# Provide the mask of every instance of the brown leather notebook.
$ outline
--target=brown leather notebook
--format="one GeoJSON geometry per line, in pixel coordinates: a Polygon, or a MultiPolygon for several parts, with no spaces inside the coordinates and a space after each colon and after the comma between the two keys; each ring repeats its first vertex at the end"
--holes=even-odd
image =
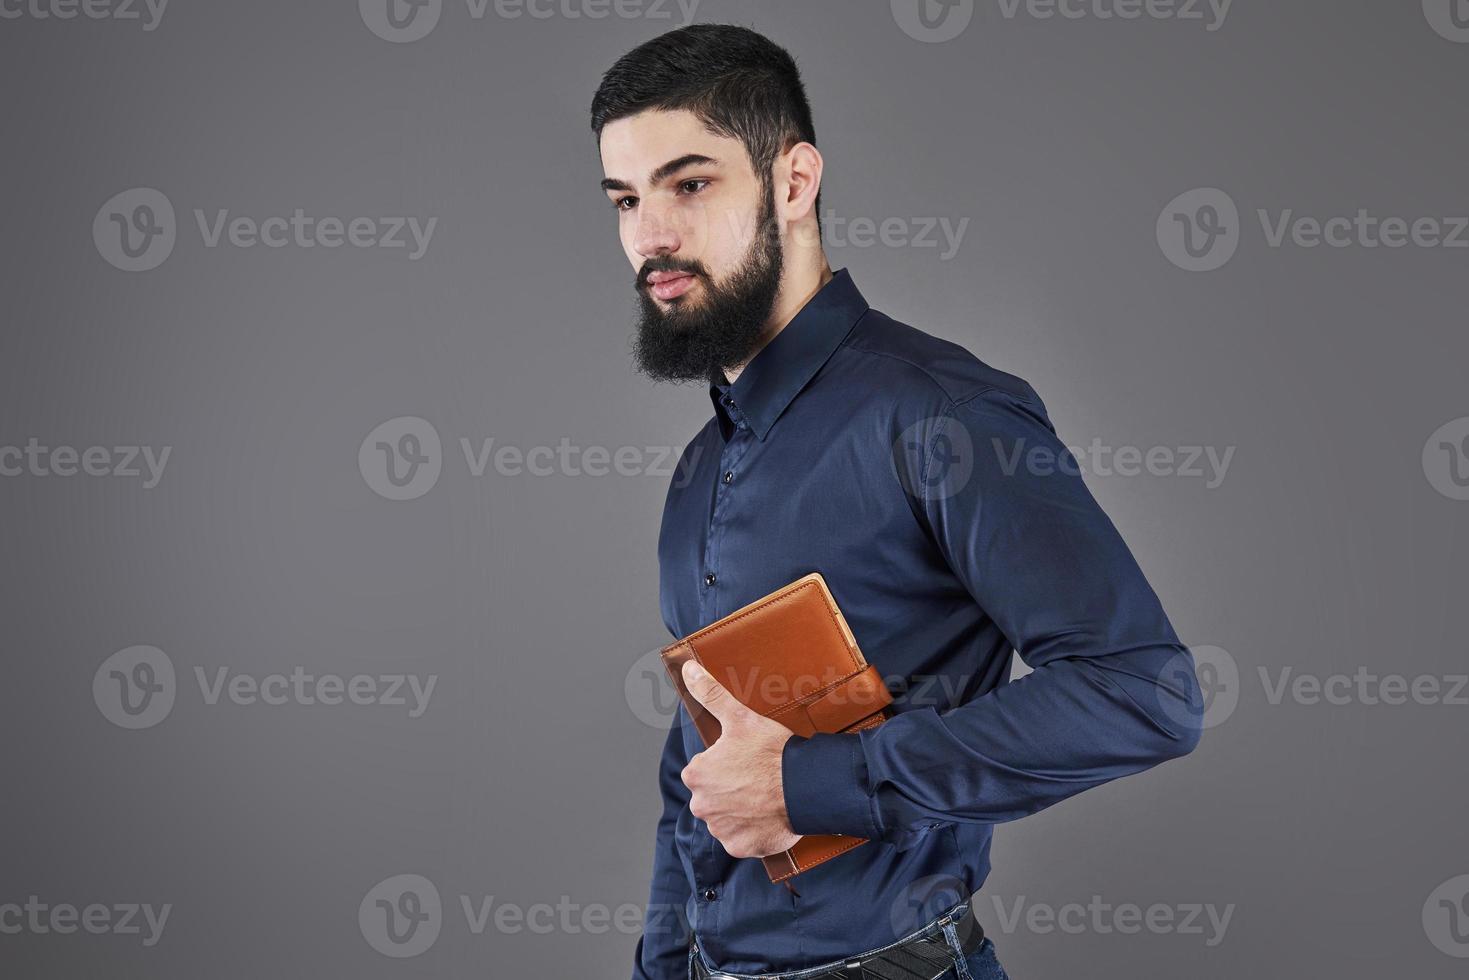
{"type": "MultiPolygon", "coordinates": [[[[779,721],[798,735],[853,732],[879,725],[889,717],[892,698],[875,667],[868,665],[821,575],[813,572],[662,649],[662,660],[683,703],[707,747],[720,736],[720,722],[686,691],[681,672],[687,659],[695,659],[740,702],[763,716],[779,721]]],[[[771,882],[781,882],[866,842],[864,838],[841,835],[803,836],[791,849],[762,859],[771,882]]]]}

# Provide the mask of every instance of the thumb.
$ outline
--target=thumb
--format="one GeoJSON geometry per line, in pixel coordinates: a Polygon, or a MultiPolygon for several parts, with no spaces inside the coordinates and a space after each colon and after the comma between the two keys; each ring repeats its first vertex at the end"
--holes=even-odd
{"type": "Polygon", "coordinates": [[[749,710],[729,693],[702,665],[695,661],[689,659],[682,668],[682,676],[685,686],[691,695],[723,724],[727,724],[749,710]]]}

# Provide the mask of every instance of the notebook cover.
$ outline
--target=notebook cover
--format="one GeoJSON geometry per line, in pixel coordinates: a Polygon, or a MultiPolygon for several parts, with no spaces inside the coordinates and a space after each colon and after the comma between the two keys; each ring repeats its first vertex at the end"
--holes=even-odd
{"type": "MultiPolygon", "coordinates": [[[[662,649],[662,660],[674,686],[707,747],[720,736],[720,724],[684,687],[681,670],[686,660],[695,659],[740,702],[763,716],[779,721],[798,735],[853,732],[879,725],[889,717],[892,698],[875,667],[868,665],[822,576],[813,572],[662,649]]],[[[791,849],[762,859],[771,882],[781,882],[866,842],[864,838],[841,835],[803,836],[791,849]]]]}

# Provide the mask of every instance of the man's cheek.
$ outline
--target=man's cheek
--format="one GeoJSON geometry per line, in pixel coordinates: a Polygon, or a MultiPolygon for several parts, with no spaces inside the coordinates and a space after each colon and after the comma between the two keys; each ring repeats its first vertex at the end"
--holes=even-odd
{"type": "Polygon", "coordinates": [[[708,207],[703,201],[691,201],[678,211],[676,218],[681,252],[689,253],[706,251],[721,231],[717,226],[717,211],[708,207]]]}

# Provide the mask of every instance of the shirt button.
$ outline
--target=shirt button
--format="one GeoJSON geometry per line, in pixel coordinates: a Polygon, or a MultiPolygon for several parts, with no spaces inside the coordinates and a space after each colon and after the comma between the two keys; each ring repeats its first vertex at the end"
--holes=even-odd
{"type": "Polygon", "coordinates": [[[706,585],[710,586],[714,585],[716,581],[716,577],[714,573],[710,572],[705,575],[704,581],[706,585]]]}
{"type": "Polygon", "coordinates": [[[727,484],[731,483],[733,479],[733,475],[732,471],[725,471],[723,478],[723,482],[727,484]]]}
{"type": "Polygon", "coordinates": [[[703,896],[704,900],[713,902],[717,897],[717,891],[712,888],[706,888],[703,892],[703,896]]]}

